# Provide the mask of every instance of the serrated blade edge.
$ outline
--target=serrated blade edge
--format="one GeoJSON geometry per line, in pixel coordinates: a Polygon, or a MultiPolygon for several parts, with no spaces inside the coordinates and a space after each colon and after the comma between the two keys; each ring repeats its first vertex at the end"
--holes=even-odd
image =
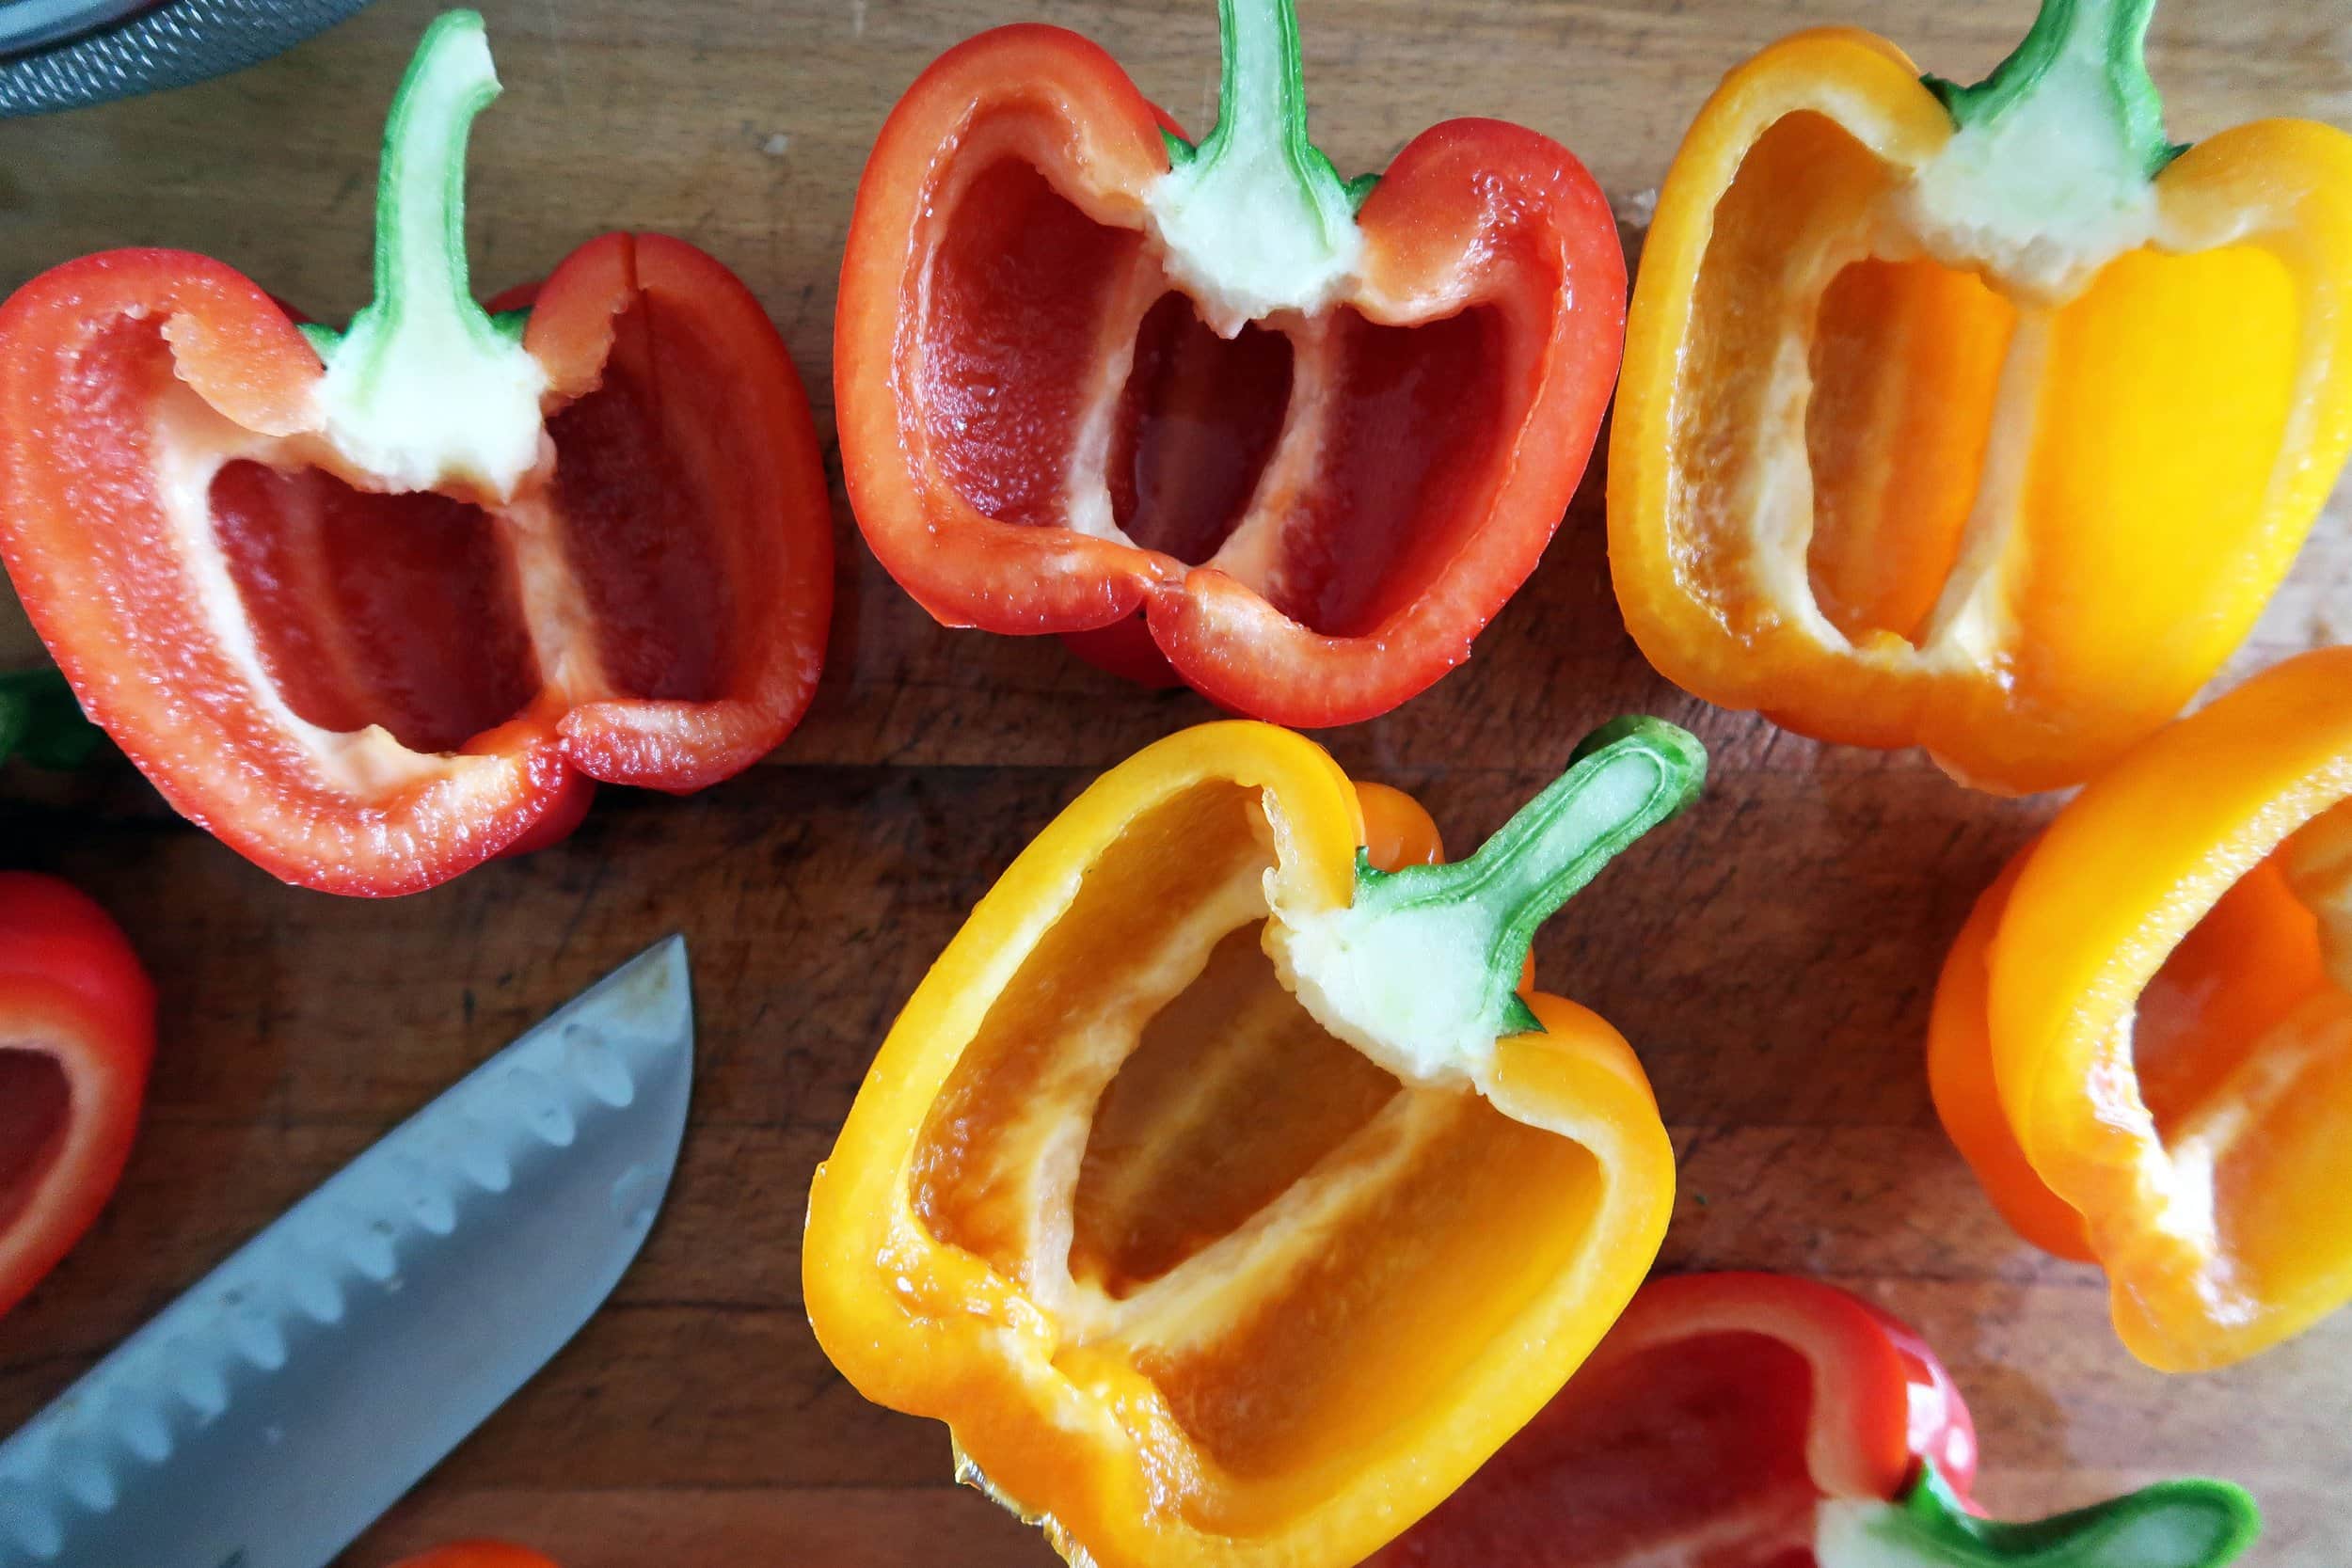
{"type": "Polygon", "coordinates": [[[0,1448],[0,1568],[320,1568],[512,1393],[588,1320],[642,1246],[675,1168],[691,1086],[693,1024],[684,942],[674,936],[624,965],[485,1062],[295,1205],[147,1324],[0,1448]]]}

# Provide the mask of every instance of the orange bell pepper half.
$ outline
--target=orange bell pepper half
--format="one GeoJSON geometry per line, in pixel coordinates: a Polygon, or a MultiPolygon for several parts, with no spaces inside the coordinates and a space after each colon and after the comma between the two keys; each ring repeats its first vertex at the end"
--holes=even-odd
{"type": "Polygon", "coordinates": [[[2334,647],[2287,661],[2150,738],[2081,793],[1981,899],[1947,961],[1931,1016],[1929,1068],[1939,1114],[1998,1208],[2027,1240],[2062,1256],[2097,1260],[2108,1274],[2115,1324],[2131,1353],[2162,1370],[2227,1366],[2296,1334],[2352,1294],[2352,649],[2334,647]]]}
{"type": "Polygon", "coordinates": [[[1599,732],[1568,770],[1466,862],[1442,865],[1427,816],[1398,793],[1353,784],[1324,751],[1295,734],[1248,721],[1203,725],[1155,743],[1094,784],[1017,859],[930,973],[890,1033],[813,1188],[803,1255],[805,1302],[820,1346],[868,1399],[949,1424],[961,1476],[1035,1521],[1071,1560],[1113,1568],[1201,1563],[1344,1568],[1376,1548],[1466,1479],[1576,1368],[1633,1292],[1661,1242],[1671,1203],[1674,1160],[1645,1076],[1620,1035],[1575,1003],[1520,990],[1532,931],[1616,850],[1695,796],[1705,767],[1697,742],[1672,726],[1639,719],[1599,732]]]}
{"type": "Polygon", "coordinates": [[[2176,713],[2241,641],[2285,572],[2352,445],[2352,135],[2303,119],[2249,122],[2185,150],[2167,143],[2140,47],[2153,0],[2048,0],[2026,41],[1985,83],[1968,88],[1928,80],[1888,41],[1856,29],[1814,29],[1779,41],[1729,74],[1691,128],[1663,185],[1632,303],[1610,459],[1609,525],[1614,587],[1633,637],[1661,672],[1697,695],[1824,740],[1887,748],[1922,744],[1957,779],[2000,792],[2077,784],[2176,713]]]}

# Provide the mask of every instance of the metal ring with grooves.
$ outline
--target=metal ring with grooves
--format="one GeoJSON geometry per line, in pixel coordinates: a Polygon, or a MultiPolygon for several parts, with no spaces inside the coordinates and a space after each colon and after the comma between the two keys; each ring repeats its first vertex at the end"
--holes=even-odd
{"type": "Polygon", "coordinates": [[[119,0],[87,0],[77,5],[33,4],[31,0],[0,0],[0,118],[41,114],[193,84],[245,68],[275,55],[358,12],[368,0],[166,0],[107,25],[123,9],[119,0]],[[48,40],[27,53],[9,53],[22,40],[48,40]],[[86,22],[98,24],[98,29],[56,40],[86,22]]]}

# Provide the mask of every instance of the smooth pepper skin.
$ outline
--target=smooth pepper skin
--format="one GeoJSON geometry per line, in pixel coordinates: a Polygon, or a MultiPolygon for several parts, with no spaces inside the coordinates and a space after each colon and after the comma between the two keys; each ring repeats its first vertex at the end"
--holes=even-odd
{"type": "Polygon", "coordinates": [[[1605,1339],[1549,1405],[1465,1485],[1364,1568],[2221,1568],[2252,1542],[2259,1519],[2244,1492],[2226,1483],[2198,1480],[2165,1482],[2075,1513],[2023,1526],[1984,1521],[1969,1497],[1979,1456],[1970,1414],[1945,1368],[1916,1332],[1871,1304],[1825,1283],[1777,1275],[1740,1272],[1659,1277],[1645,1284],[1605,1339]]]}
{"type": "MultiPolygon", "coordinates": [[[[1152,744],[1086,790],[1009,868],[919,986],[883,1044],[813,1188],[803,1259],[805,1301],[820,1346],[868,1399],[948,1423],[965,1478],[1041,1526],[1064,1555],[1109,1568],[1204,1564],[1339,1568],[1359,1562],[1465,1480],[1579,1365],[1631,1294],[1659,1245],[1671,1204],[1673,1157],[1645,1079],[1622,1036],[1575,1003],[1521,990],[1541,1031],[1497,1038],[1475,1088],[1395,1078],[1318,1024],[1274,969],[1272,930],[1348,910],[1368,876],[1443,860],[1434,825],[1406,796],[1352,781],[1310,740],[1259,722],[1227,721],[1152,744]]],[[[1496,949],[1494,974],[1519,976],[1520,953],[1496,949]]]]}
{"type": "MultiPolygon", "coordinates": [[[[835,388],[846,484],[864,536],[889,573],[942,624],[1011,634],[1064,633],[1090,661],[1150,684],[1187,683],[1231,712],[1302,727],[1368,720],[1422,691],[1469,656],[1473,638],[1528,576],[1565,512],[1591,450],[1619,361],[1625,284],[1624,258],[1607,200],[1573,154],[1532,130],[1486,119],[1448,120],[1415,136],[1347,218],[1335,174],[1306,141],[1292,31],[1284,107],[1293,162],[1312,173],[1353,261],[1312,305],[1251,311],[1179,277],[1153,206],[1171,176],[1172,127],[1100,47],[1060,28],[1017,24],[979,35],[937,59],[893,110],[866,164],[847,243],[835,334],[835,388]]],[[[1233,57],[1235,24],[1294,29],[1288,0],[1227,0],[1227,119],[1247,119],[1233,57]]],[[[1209,260],[1248,247],[1253,220],[1232,202],[1209,260]]],[[[1178,163],[1214,163],[1215,135],[1178,163]]]]}
{"type": "Polygon", "coordinates": [[[1938,1113],[1998,1209],[2027,1240],[2062,1256],[2097,1260],[2108,1276],[2114,1323],[2127,1349],[2160,1370],[2226,1367],[2294,1335],[2352,1297],[2352,1227],[2341,1200],[2352,1169],[2352,649],[2330,648],[2286,661],[2149,738],[2085,789],[1984,895],[1947,962],[1931,1018],[1928,1057],[1938,1113]]]}
{"type": "Polygon", "coordinates": [[[403,1560],[393,1568],[559,1568],[553,1560],[535,1551],[497,1541],[479,1540],[451,1544],[403,1560]]]}
{"type": "Polygon", "coordinates": [[[2077,277],[2047,277],[2054,254],[2011,235],[1998,254],[1967,254],[1980,235],[1922,217],[1925,174],[1963,141],[1947,100],[1989,119],[2035,60],[2026,47],[1984,87],[1926,84],[1888,40],[1850,27],[1806,30],[1773,44],[1728,74],[1692,126],[1663,184],[1633,298],[1610,461],[1610,548],[1614,587],[1633,637],[1658,670],[1693,693],[1823,740],[1884,748],[1921,745],[1963,783],[2010,794],[2079,784],[2175,714],[2239,643],[2286,571],[2352,445],[2352,137],[2321,123],[2281,119],[2241,124],[2181,152],[2163,142],[2138,47],[2152,0],[2049,0],[2035,33],[2044,43],[2074,26],[2110,29],[2082,43],[2109,73],[2098,113],[2067,130],[2094,154],[2109,137],[2118,172],[2103,191],[2037,189],[2059,136],[2038,125],[1989,157],[2012,160],[1973,192],[1973,215],[2031,226],[2039,203],[2076,215],[2112,197],[2139,243],[2046,240],[2118,255],[2077,277]]]}
{"type": "MultiPolygon", "coordinates": [[[[403,132],[446,131],[418,98],[422,51],[387,134],[374,312],[439,307],[455,350],[410,339],[424,391],[339,425],[318,341],[257,285],[217,261],[172,250],[118,250],[66,263],[24,284],[0,310],[0,552],[26,611],[86,709],[180,812],[279,879],[335,893],[377,895],[426,889],[495,855],[559,838],[580,816],[596,780],[687,793],[740,771],[787,735],[814,692],[830,613],[832,541],[821,460],[805,398],[787,352],[755,299],[721,263],[674,238],[616,232],[589,241],[511,302],[529,308],[517,347],[466,292],[461,204],[453,199],[442,236],[426,210],[397,218],[394,198],[458,180],[465,141],[405,146],[403,132]],[[518,476],[389,473],[375,458],[418,421],[468,397],[469,353],[544,384],[519,415],[538,454],[518,476]],[[439,299],[403,245],[446,243],[439,299]]],[[[462,42],[444,17],[427,44],[462,42]]]]}
{"type": "Polygon", "coordinates": [[[0,871],[0,1315],[16,1306],[88,1229],[112,1194],[132,1148],[153,1050],[155,1006],[153,988],[123,932],[91,899],[54,877],[0,871]]]}

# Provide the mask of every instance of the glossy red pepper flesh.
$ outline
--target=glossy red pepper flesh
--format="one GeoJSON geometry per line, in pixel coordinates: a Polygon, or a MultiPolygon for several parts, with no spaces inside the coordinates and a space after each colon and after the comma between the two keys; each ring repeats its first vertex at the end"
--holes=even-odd
{"type": "MultiPolygon", "coordinates": [[[[1352,214],[1361,255],[1311,307],[1249,310],[1193,279],[1155,213],[1172,167],[1208,160],[1220,130],[1193,151],[1102,49],[1060,28],[1020,24],[980,35],[942,55],[894,109],[866,165],[844,261],[834,365],[846,483],[865,537],[891,574],[940,622],[1006,633],[1063,633],[1088,659],[1152,685],[1182,679],[1230,710],[1299,727],[1352,721],[1382,713],[1439,679],[1532,570],[1577,488],[1621,351],[1625,264],[1609,206],[1582,165],[1546,136],[1495,120],[1449,120],[1412,139],[1352,214]]],[[[1237,0],[1245,20],[1288,25],[1288,4],[1237,0]]],[[[1295,98],[1283,106],[1298,157],[1314,159],[1295,98]]],[[[1237,6],[1227,0],[1229,68],[1237,6]]]]}
{"type": "Polygon", "coordinates": [[[0,872],[0,1315],[19,1303],[90,1227],[117,1185],[134,1140],[153,1050],[155,1006],[153,987],[121,930],[90,898],[54,878],[24,872],[0,872]]]}

